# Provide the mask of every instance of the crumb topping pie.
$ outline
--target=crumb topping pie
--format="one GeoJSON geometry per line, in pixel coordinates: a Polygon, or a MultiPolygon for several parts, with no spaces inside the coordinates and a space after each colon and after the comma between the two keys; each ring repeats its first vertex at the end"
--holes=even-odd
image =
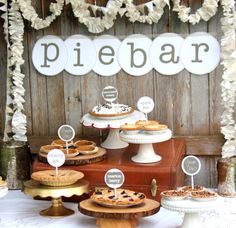
{"type": "Polygon", "coordinates": [[[95,202],[103,206],[112,207],[128,207],[136,205],[143,203],[146,197],[143,193],[133,191],[126,189],[116,189],[117,193],[117,197],[115,197],[115,193],[113,189],[101,189],[97,190],[92,194],[91,199],[95,202]]]}
{"type": "Polygon", "coordinates": [[[185,191],[179,190],[168,190],[161,192],[161,196],[169,200],[180,200],[184,199],[189,196],[189,193],[185,191]]]}
{"type": "Polygon", "coordinates": [[[84,174],[81,172],[73,170],[58,170],[58,175],[56,175],[56,171],[54,170],[43,170],[45,171],[40,171],[32,173],[31,176],[32,179],[39,182],[44,185],[56,187],[63,186],[65,186],[73,184],[84,177],[84,174]]]}

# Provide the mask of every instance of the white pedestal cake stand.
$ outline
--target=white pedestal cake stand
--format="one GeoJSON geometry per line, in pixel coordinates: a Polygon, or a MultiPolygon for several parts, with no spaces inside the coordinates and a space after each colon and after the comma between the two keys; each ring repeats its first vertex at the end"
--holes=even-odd
{"type": "MultiPolygon", "coordinates": [[[[213,211],[220,208],[220,206],[222,202],[222,201],[219,196],[217,199],[209,201],[202,201],[186,200],[188,199],[182,200],[176,200],[178,201],[164,199],[163,197],[161,200],[161,206],[162,206],[167,209],[174,211],[180,212],[184,212],[185,213],[182,225],[181,224],[180,228],[205,228],[204,224],[201,221],[200,213],[208,211],[213,211]]],[[[214,227],[214,225],[213,225],[209,227],[214,227]]]]}
{"type": "Polygon", "coordinates": [[[130,159],[133,161],[139,163],[150,163],[157,162],[161,160],[161,156],[155,153],[152,143],[154,143],[163,142],[168,140],[172,137],[172,133],[170,129],[166,129],[166,130],[159,132],[161,133],[153,134],[143,133],[131,134],[127,134],[123,132],[120,133],[120,139],[124,141],[129,143],[140,144],[139,147],[137,154],[130,159]]]}
{"type": "Polygon", "coordinates": [[[104,142],[101,143],[101,146],[107,149],[117,149],[124,148],[128,146],[128,143],[121,140],[120,137],[119,133],[120,129],[120,126],[126,124],[132,124],[136,122],[137,120],[141,120],[145,119],[145,115],[141,112],[135,110],[133,113],[123,118],[112,118],[102,119],[94,117],[89,114],[86,114],[82,117],[81,122],[84,126],[97,128],[100,129],[109,129],[109,133],[107,137],[104,142]]]}

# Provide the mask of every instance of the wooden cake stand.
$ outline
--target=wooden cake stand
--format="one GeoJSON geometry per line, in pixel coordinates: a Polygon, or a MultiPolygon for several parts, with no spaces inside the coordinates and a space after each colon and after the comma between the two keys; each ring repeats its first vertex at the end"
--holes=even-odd
{"type": "Polygon", "coordinates": [[[23,187],[23,192],[33,197],[34,197],[38,196],[43,198],[50,197],[52,198],[52,206],[47,209],[40,211],[40,215],[44,216],[55,217],[60,217],[67,216],[75,213],[74,212],[74,211],[63,206],[61,198],[62,196],[66,197],[70,197],[74,195],[80,196],[81,195],[89,192],[89,184],[88,182],[84,180],[80,180],[74,184],[66,186],[60,187],[52,187],[43,185],[38,182],[31,180],[24,182],[23,187]]]}
{"type": "MultiPolygon", "coordinates": [[[[103,148],[99,147],[98,152],[94,154],[83,155],[79,155],[74,157],[66,158],[64,165],[82,165],[89,164],[101,161],[105,159],[106,157],[106,150],[103,148]]],[[[38,157],[39,161],[46,163],[48,163],[47,160],[47,154],[40,152],[39,151],[38,157]]]]}
{"type": "Polygon", "coordinates": [[[140,205],[126,208],[114,208],[104,207],[97,204],[90,199],[86,199],[88,200],[81,201],[79,205],[79,211],[83,214],[94,217],[97,219],[96,223],[98,227],[103,228],[113,227],[118,228],[134,228],[138,224],[138,220],[139,218],[149,216],[154,214],[158,212],[160,208],[160,203],[154,200],[148,199],[146,199],[144,203],[140,205]]]}

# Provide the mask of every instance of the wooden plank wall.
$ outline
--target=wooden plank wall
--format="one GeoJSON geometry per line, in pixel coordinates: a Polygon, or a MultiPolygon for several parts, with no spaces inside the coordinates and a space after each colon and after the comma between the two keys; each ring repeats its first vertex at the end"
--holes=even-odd
{"type": "MultiPolygon", "coordinates": [[[[117,75],[110,77],[102,77],[93,72],[83,76],[74,76],[69,74],[65,71],[56,76],[50,77],[46,77],[37,72],[31,61],[32,49],[36,41],[41,37],[45,35],[55,35],[65,38],[74,34],[83,34],[92,38],[96,37],[93,34],[89,33],[86,27],[80,24],[73,15],[70,4],[64,7],[62,15],[55,20],[49,28],[37,31],[31,28],[30,23],[26,21],[24,44],[25,49],[24,54],[25,63],[22,69],[26,76],[24,82],[26,90],[25,99],[25,112],[27,116],[28,126],[28,133],[29,139],[41,138],[45,138],[56,135],[58,127],[63,124],[69,124],[73,126],[77,136],[91,137],[92,135],[99,136],[99,131],[94,129],[82,127],[80,123],[80,118],[90,110],[95,105],[100,101],[102,102],[101,93],[102,88],[108,85],[116,86],[119,92],[119,102],[135,106],[137,101],[140,97],[145,95],[153,98],[156,105],[154,111],[150,114],[150,118],[156,119],[167,124],[173,131],[175,137],[187,137],[187,142],[191,144],[193,137],[207,137],[208,143],[214,145],[215,138],[219,139],[216,144],[222,145],[222,137],[220,133],[220,118],[222,110],[221,103],[221,91],[220,86],[222,71],[220,64],[212,73],[200,76],[192,74],[184,70],[177,75],[170,76],[162,75],[154,70],[144,76],[138,77],[127,75],[124,71],[120,71],[117,75]]],[[[223,11],[220,7],[217,14],[208,22],[202,22],[193,26],[187,23],[182,23],[178,18],[177,14],[173,12],[169,14],[168,7],[166,7],[165,12],[158,24],[149,25],[136,22],[131,24],[125,17],[117,19],[112,28],[100,34],[108,34],[113,35],[121,39],[135,33],[145,34],[152,38],[162,33],[169,32],[174,32],[180,34],[184,37],[191,33],[199,31],[208,32],[216,37],[219,41],[222,34],[220,27],[220,19],[223,11]]],[[[0,75],[1,79],[0,90],[0,134],[3,134],[3,124],[5,93],[4,83],[6,72],[6,59],[5,42],[3,38],[3,20],[0,18],[0,75]]],[[[49,5],[51,1],[41,0],[32,0],[33,3],[40,17],[46,17],[49,13],[49,5]]],[[[201,6],[201,1],[183,1],[188,4],[195,10],[201,6]]],[[[212,152],[217,148],[217,153],[220,154],[220,146],[213,147],[212,152]]],[[[104,0],[100,0],[96,3],[104,6],[104,0]]],[[[206,171],[213,168],[208,164],[206,171]]],[[[197,148],[192,147],[192,154],[197,148]]],[[[203,146],[203,153],[207,150],[203,146]]],[[[146,2],[141,0],[136,2],[146,2]]]]}

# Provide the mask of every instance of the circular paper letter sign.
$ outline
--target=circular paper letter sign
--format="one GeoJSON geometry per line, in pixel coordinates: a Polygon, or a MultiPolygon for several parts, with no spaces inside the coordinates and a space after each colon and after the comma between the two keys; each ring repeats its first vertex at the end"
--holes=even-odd
{"type": "Polygon", "coordinates": [[[106,183],[108,187],[116,189],[117,188],[121,187],[123,185],[124,181],[124,175],[122,171],[118,169],[114,169],[116,168],[112,169],[111,169],[107,171],[104,178],[105,182],[106,183]]]}
{"type": "Polygon", "coordinates": [[[182,160],[182,161],[181,165],[182,169],[183,170],[185,174],[192,176],[197,174],[200,171],[201,167],[201,163],[199,159],[196,157],[191,155],[186,157],[182,160]]]}
{"type": "Polygon", "coordinates": [[[64,164],[65,160],[65,155],[61,150],[57,149],[54,149],[50,151],[47,156],[47,160],[50,165],[57,168],[58,167],[62,166],[64,164]]]}
{"type": "Polygon", "coordinates": [[[73,139],[75,136],[75,132],[73,128],[69,125],[62,125],[58,130],[58,135],[61,140],[65,141],[69,141],[73,140],[73,139]]]}
{"type": "Polygon", "coordinates": [[[105,101],[106,100],[108,102],[112,102],[116,100],[118,96],[118,92],[116,88],[111,86],[108,86],[104,88],[102,92],[102,95],[105,101]]]}
{"type": "Polygon", "coordinates": [[[153,110],[154,106],[154,102],[153,99],[147,96],[143,96],[145,97],[141,97],[138,101],[137,103],[137,107],[141,112],[145,113],[149,113],[153,110]]]}

